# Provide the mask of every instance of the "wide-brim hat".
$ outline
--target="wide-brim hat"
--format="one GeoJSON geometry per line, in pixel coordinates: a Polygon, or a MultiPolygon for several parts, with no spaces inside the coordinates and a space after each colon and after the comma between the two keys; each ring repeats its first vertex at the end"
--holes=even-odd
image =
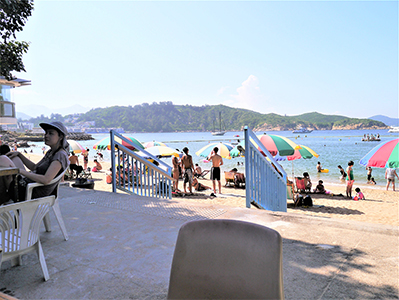
{"type": "Polygon", "coordinates": [[[64,136],[67,136],[68,134],[68,132],[66,128],[62,123],[58,121],[53,121],[55,122],[45,123],[41,123],[38,125],[44,129],[44,130],[51,129],[55,129],[60,132],[64,134],[64,136]]]}

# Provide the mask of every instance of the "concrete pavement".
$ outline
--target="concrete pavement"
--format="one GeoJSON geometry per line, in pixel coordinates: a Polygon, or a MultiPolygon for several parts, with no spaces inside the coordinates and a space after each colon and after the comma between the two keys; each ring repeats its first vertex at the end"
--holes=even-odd
{"type": "Polygon", "coordinates": [[[261,224],[277,230],[283,238],[283,266],[285,299],[341,299],[346,298],[363,299],[372,298],[399,299],[398,269],[399,261],[398,228],[394,227],[300,215],[293,213],[276,213],[257,209],[235,208],[187,202],[186,197],[164,201],[150,198],[90,190],[82,190],[61,186],[60,191],[60,205],[70,239],[65,241],[52,213],[53,232],[47,233],[42,227],[41,240],[51,279],[44,283],[39,262],[35,253],[23,256],[23,265],[11,268],[9,262],[2,263],[0,277],[0,290],[21,299],[166,299],[171,263],[178,230],[186,221],[212,218],[241,220],[261,224]]]}

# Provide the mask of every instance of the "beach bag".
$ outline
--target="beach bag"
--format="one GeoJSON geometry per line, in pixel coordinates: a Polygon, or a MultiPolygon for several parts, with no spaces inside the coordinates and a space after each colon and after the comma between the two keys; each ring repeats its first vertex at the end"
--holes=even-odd
{"type": "Polygon", "coordinates": [[[294,200],[295,206],[302,206],[303,204],[303,196],[301,194],[297,194],[294,196],[294,200]]]}
{"type": "Polygon", "coordinates": [[[157,189],[157,193],[159,194],[166,193],[164,194],[168,193],[168,189],[169,187],[166,181],[160,181],[157,189]]]}
{"type": "Polygon", "coordinates": [[[313,206],[313,202],[311,197],[310,195],[306,195],[306,196],[303,200],[303,205],[306,206],[313,206]]]}

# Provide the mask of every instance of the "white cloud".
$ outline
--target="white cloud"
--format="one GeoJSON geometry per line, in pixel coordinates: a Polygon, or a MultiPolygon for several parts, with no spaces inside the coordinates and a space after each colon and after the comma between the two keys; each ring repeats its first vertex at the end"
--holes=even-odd
{"type": "Polygon", "coordinates": [[[258,111],[262,111],[262,107],[265,103],[264,102],[264,96],[260,93],[259,82],[258,78],[254,75],[250,75],[242,84],[241,86],[237,88],[237,95],[231,95],[231,99],[225,101],[223,104],[234,107],[248,109],[258,111]]]}
{"type": "Polygon", "coordinates": [[[217,94],[218,96],[223,94],[229,87],[230,86],[223,86],[225,87],[221,87],[217,92],[217,94]]]}

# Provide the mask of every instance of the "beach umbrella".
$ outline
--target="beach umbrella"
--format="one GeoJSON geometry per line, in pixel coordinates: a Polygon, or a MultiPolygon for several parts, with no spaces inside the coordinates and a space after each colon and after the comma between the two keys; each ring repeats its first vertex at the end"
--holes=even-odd
{"type": "Polygon", "coordinates": [[[218,147],[219,151],[218,150],[218,154],[224,158],[231,159],[230,152],[233,148],[234,147],[230,144],[226,143],[219,142],[221,143],[215,143],[209,144],[198,151],[197,150],[196,155],[207,158],[210,154],[214,147],[218,147]]]}
{"type": "Polygon", "coordinates": [[[298,145],[302,148],[301,149],[296,149],[293,155],[285,156],[276,155],[274,158],[278,161],[282,161],[286,160],[291,161],[302,158],[305,159],[309,159],[313,157],[319,157],[319,156],[315,151],[308,147],[303,145],[298,145]]]}
{"type": "MultiPolygon", "coordinates": [[[[179,151],[166,146],[154,146],[144,150],[156,157],[169,157],[174,156],[179,157],[179,151]]],[[[139,155],[141,155],[145,157],[145,155],[140,152],[139,155]]]]}
{"type": "Polygon", "coordinates": [[[149,141],[151,142],[147,142],[143,144],[145,149],[150,148],[156,146],[163,146],[168,147],[165,143],[156,141],[149,141]]]}
{"type": "MultiPolygon", "coordinates": [[[[132,137],[124,136],[126,138],[133,144],[133,146],[120,139],[119,137],[115,136],[115,141],[122,144],[124,146],[131,150],[142,149],[144,149],[144,146],[136,139],[132,137]]],[[[106,137],[98,142],[93,146],[93,149],[98,150],[111,150],[111,146],[110,137],[106,137]]]]}
{"type": "MultiPolygon", "coordinates": [[[[257,137],[263,145],[269,151],[272,156],[276,156],[278,153],[280,156],[284,156],[293,155],[296,149],[300,149],[300,146],[295,143],[287,138],[282,136],[274,135],[265,134],[261,135],[258,135],[257,137]]],[[[263,154],[264,154],[261,150],[259,146],[258,149],[263,154]]]]}
{"type": "Polygon", "coordinates": [[[235,146],[230,152],[230,156],[233,158],[238,157],[243,157],[245,152],[245,141],[243,140],[235,146]]]}
{"type": "Polygon", "coordinates": [[[384,142],[379,144],[370,151],[359,161],[360,165],[379,168],[399,168],[399,138],[391,140],[384,142]]]}
{"type": "Polygon", "coordinates": [[[67,140],[68,144],[69,142],[69,148],[70,146],[69,150],[74,152],[76,155],[76,153],[80,153],[85,151],[85,149],[81,144],[74,140],[67,140]]]}

